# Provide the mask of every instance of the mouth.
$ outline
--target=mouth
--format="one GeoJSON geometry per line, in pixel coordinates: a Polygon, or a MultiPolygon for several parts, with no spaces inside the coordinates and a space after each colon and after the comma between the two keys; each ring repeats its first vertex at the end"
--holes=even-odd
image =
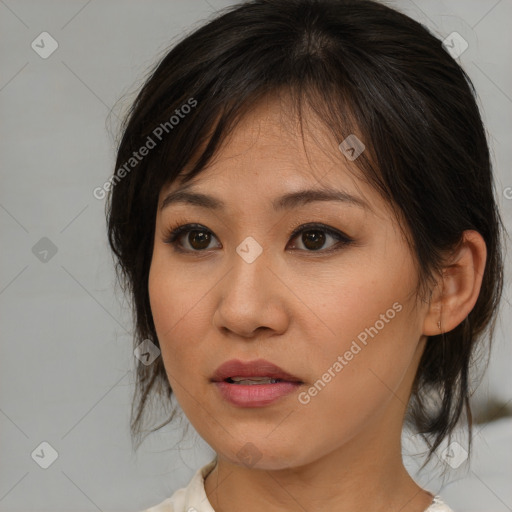
{"type": "Polygon", "coordinates": [[[305,383],[297,377],[287,372],[270,362],[263,360],[245,362],[238,360],[231,360],[218,367],[210,381],[215,384],[222,398],[232,405],[245,408],[262,407],[269,405],[279,399],[288,396],[305,383]]]}
{"type": "Polygon", "coordinates": [[[252,385],[273,384],[281,382],[290,382],[298,384],[303,384],[301,379],[284,370],[278,366],[268,361],[261,359],[245,362],[237,359],[233,359],[226,362],[217,368],[211,379],[212,382],[226,382],[230,384],[247,385],[252,385]]]}
{"type": "Polygon", "coordinates": [[[278,382],[286,382],[281,379],[277,379],[269,377],[248,377],[250,378],[242,377],[229,377],[223,381],[232,384],[249,385],[274,384],[278,382]]]}

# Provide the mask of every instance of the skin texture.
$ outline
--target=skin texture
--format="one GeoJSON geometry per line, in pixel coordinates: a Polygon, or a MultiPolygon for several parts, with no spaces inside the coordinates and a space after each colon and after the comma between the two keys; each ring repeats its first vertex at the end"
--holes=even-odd
{"type": "MultiPolygon", "coordinates": [[[[404,413],[417,367],[428,336],[443,331],[450,331],[464,319],[477,301],[486,256],[485,245],[479,233],[467,231],[461,249],[447,260],[452,265],[438,281],[429,303],[414,294],[418,278],[414,257],[386,203],[368,184],[357,178],[337,144],[314,117],[309,115],[304,131],[306,155],[298,122],[284,115],[286,106],[270,97],[243,119],[209,167],[193,179],[194,191],[211,195],[226,202],[225,210],[215,211],[191,204],[175,203],[157,212],[153,256],[148,283],[152,310],[165,368],[176,398],[193,426],[218,455],[218,464],[204,482],[208,497],[215,511],[335,511],[390,510],[418,512],[425,510],[433,497],[414,483],[402,465],[400,439],[404,413]],[[220,364],[235,357],[245,361],[263,357],[304,381],[299,390],[263,408],[240,408],[227,403],[209,379],[220,364]],[[368,209],[349,203],[319,201],[277,212],[272,209],[272,200],[288,192],[323,186],[343,190],[367,203],[368,209]],[[382,318],[388,320],[348,363],[306,405],[298,400],[299,392],[308,390],[350,347],[359,334],[382,318]],[[291,239],[294,228],[309,222],[321,223],[345,233],[353,242],[328,252],[338,241],[327,234],[321,249],[313,251],[302,233],[291,239]],[[207,249],[200,252],[201,241],[186,233],[180,237],[185,254],[165,242],[167,231],[176,224],[199,223],[213,233],[207,249]],[[262,253],[249,265],[235,250],[250,235],[262,246],[262,253]],[[258,459],[254,465],[246,465],[236,454],[245,447],[258,459]],[[402,307],[391,320],[385,313],[396,304],[402,307]]],[[[177,181],[161,191],[159,201],[179,187],[177,181]]]]}

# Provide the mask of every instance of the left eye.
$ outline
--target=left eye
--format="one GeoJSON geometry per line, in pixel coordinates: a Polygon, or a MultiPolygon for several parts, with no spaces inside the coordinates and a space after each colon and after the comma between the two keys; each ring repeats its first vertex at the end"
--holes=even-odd
{"type": "MultiPolygon", "coordinates": [[[[307,224],[301,226],[295,230],[290,237],[291,242],[295,239],[299,239],[299,244],[291,247],[287,246],[288,249],[312,252],[329,252],[349,244],[354,241],[344,234],[334,229],[327,226],[316,224],[307,224]],[[329,238],[335,241],[326,249],[324,247],[329,238]]],[[[163,241],[173,246],[176,251],[192,253],[205,252],[209,248],[212,238],[216,238],[212,232],[204,226],[197,224],[188,224],[179,226],[168,233],[163,241]],[[181,242],[183,238],[185,243],[181,242]]]]}
{"type": "MultiPolygon", "coordinates": [[[[338,231],[323,225],[304,225],[294,231],[291,237],[292,240],[298,238],[302,247],[299,246],[298,249],[310,252],[318,251],[324,248],[326,252],[342,246],[347,245],[352,242],[352,239],[338,231]],[[337,243],[332,244],[326,249],[324,246],[329,237],[337,243]]],[[[292,247],[292,249],[297,249],[297,247],[292,247]]]]}

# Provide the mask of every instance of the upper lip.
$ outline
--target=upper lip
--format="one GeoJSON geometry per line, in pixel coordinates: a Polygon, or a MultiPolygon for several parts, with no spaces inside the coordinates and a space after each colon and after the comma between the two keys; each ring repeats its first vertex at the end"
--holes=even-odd
{"type": "Polygon", "coordinates": [[[268,377],[293,382],[302,382],[298,377],[294,376],[272,363],[263,359],[259,359],[245,362],[237,359],[233,359],[225,362],[217,368],[211,380],[214,382],[220,382],[230,377],[268,377]]]}

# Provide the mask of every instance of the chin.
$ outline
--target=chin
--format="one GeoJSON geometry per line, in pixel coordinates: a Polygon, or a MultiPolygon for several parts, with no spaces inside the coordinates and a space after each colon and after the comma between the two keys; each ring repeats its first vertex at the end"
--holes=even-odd
{"type": "Polygon", "coordinates": [[[304,452],[302,445],[294,442],[289,439],[285,445],[282,440],[277,440],[271,441],[267,438],[255,436],[252,439],[246,436],[243,439],[235,443],[231,442],[229,446],[215,447],[218,456],[228,460],[232,464],[250,469],[269,470],[280,470],[303,465],[308,463],[307,457],[304,452]],[[302,449],[298,449],[299,445],[302,449]]]}

